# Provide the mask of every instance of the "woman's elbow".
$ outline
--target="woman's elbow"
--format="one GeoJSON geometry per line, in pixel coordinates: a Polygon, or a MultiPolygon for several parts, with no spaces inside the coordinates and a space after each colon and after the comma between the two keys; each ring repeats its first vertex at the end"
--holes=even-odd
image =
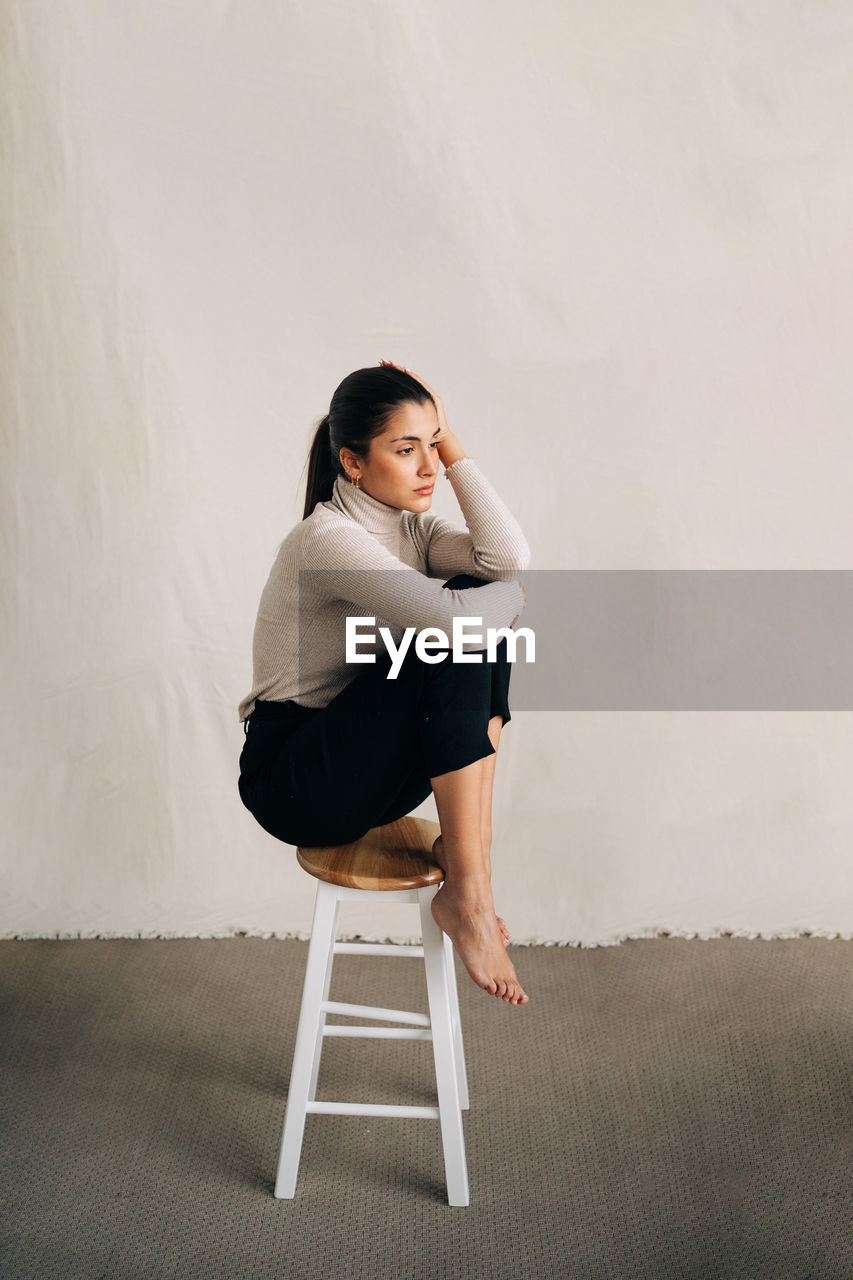
{"type": "Polygon", "coordinates": [[[529,567],[532,557],[529,545],[525,539],[521,538],[514,547],[511,558],[511,564],[508,570],[510,576],[523,571],[529,567]]]}
{"type": "Polygon", "coordinates": [[[525,570],[529,567],[532,557],[531,550],[526,540],[523,540],[518,549],[517,562],[517,572],[525,570]]]}
{"type": "Polygon", "coordinates": [[[516,545],[498,560],[491,561],[487,558],[478,557],[477,564],[479,570],[493,580],[509,581],[529,566],[531,559],[531,553],[528,544],[524,541],[516,545]]]}

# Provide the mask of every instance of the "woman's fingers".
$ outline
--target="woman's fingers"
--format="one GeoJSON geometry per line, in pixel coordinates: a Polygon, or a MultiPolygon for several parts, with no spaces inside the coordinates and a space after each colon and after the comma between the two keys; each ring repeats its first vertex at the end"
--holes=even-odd
{"type": "Polygon", "coordinates": [[[424,387],[437,402],[439,398],[438,394],[427,384],[425,380],[408,368],[400,365],[392,361],[383,359],[378,363],[393,367],[409,373],[416,380],[421,383],[424,387]]]}

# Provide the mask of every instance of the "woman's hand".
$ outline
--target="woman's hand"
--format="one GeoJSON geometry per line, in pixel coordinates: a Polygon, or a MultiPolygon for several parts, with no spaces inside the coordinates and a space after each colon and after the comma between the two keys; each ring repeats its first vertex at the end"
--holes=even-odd
{"type": "Polygon", "coordinates": [[[440,431],[431,438],[431,442],[436,443],[439,456],[443,466],[448,467],[460,458],[466,456],[456,437],[447,424],[443,404],[440,396],[421,378],[411,370],[389,360],[380,360],[380,365],[393,367],[408,373],[427,390],[435,402],[440,431]]]}

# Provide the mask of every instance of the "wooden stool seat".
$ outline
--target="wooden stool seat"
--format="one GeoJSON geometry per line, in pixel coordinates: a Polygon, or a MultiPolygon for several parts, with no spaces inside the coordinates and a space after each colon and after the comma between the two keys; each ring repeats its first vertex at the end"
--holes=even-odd
{"type": "Polygon", "coordinates": [[[384,826],[372,828],[359,840],[345,845],[322,847],[297,847],[297,858],[303,869],[319,880],[346,887],[372,891],[394,891],[402,889],[415,889],[441,883],[444,877],[442,869],[431,861],[432,847],[440,832],[439,824],[431,820],[407,816],[384,826]]]}

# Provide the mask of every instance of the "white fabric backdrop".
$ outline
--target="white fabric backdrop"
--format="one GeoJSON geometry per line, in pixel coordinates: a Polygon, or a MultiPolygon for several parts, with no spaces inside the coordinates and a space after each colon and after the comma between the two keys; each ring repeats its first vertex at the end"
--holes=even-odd
{"type": "MultiPolygon", "coordinates": [[[[300,516],[308,442],[336,384],[350,370],[388,356],[418,370],[442,393],[451,426],[523,523],[537,568],[850,568],[851,552],[851,140],[853,17],[834,0],[630,4],[424,0],[258,4],[89,0],[6,0],[3,39],[7,198],[3,515],[6,621],[2,935],[308,934],[313,883],[241,806],[235,784],[243,736],[235,706],[251,684],[251,635],[259,594],[279,542],[300,516]]],[[[666,929],[679,934],[853,931],[853,720],[849,713],[516,713],[498,756],[494,854],[496,900],[517,939],[603,943],[666,929]]],[[[352,927],[374,937],[376,918],[351,912],[352,927]]],[[[447,485],[434,508],[462,519],[447,485]]],[[[393,936],[407,937],[411,918],[403,908],[393,936]]]]}

